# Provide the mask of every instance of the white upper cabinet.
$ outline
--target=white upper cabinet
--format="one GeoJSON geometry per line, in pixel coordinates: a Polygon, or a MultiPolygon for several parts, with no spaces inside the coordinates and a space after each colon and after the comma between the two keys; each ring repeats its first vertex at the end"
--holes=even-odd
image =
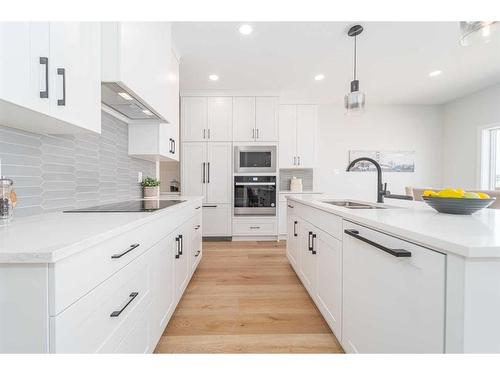
{"type": "Polygon", "coordinates": [[[274,97],[233,97],[233,140],[239,142],[278,142],[278,98],[274,97]]]}
{"type": "Polygon", "coordinates": [[[211,141],[232,141],[232,127],[233,105],[231,97],[208,97],[208,119],[207,138],[211,141]]]}
{"type": "Polygon", "coordinates": [[[168,88],[175,84],[168,75],[171,62],[171,23],[167,22],[105,22],[101,25],[103,30],[102,39],[102,82],[114,82],[132,94],[164,120],[170,123],[175,115],[172,111],[172,103],[175,99],[173,91],[168,88]]]}
{"type": "Polygon", "coordinates": [[[316,161],[316,154],[315,149],[316,143],[317,121],[317,105],[281,105],[279,113],[279,168],[292,168],[296,167],[305,168],[314,168],[316,161]]]}
{"type": "Polygon", "coordinates": [[[281,105],[279,113],[279,168],[286,168],[295,167],[297,160],[297,139],[296,118],[297,116],[296,105],[281,105]]]}
{"type": "Polygon", "coordinates": [[[297,105],[297,165],[302,168],[311,168],[315,166],[316,158],[315,148],[317,123],[317,105],[297,105]]]}
{"type": "Polygon", "coordinates": [[[129,155],[139,158],[151,161],[179,161],[179,156],[178,143],[175,137],[177,131],[172,124],[160,123],[161,124],[151,123],[146,123],[142,124],[128,124],[129,132],[129,155]]]}
{"type": "Polygon", "coordinates": [[[256,135],[255,122],[256,110],[255,97],[235,97],[233,100],[233,140],[239,142],[252,141],[256,141],[256,135]]]}
{"type": "Polygon", "coordinates": [[[256,110],[255,115],[256,141],[265,142],[278,142],[278,98],[274,97],[256,97],[256,110]]]}
{"type": "Polygon", "coordinates": [[[100,98],[100,67],[101,55],[99,47],[100,41],[100,27],[98,23],[75,22],[71,23],[62,23],[56,22],[50,24],[50,57],[52,61],[51,78],[49,82],[49,91],[52,95],[51,104],[51,115],[65,121],[98,132],[100,131],[101,109],[96,104],[100,98]]]}
{"type": "Polygon", "coordinates": [[[201,141],[208,140],[207,136],[208,120],[208,99],[205,97],[183,97],[182,100],[181,121],[182,141],[201,141]]]}
{"type": "Polygon", "coordinates": [[[0,23],[0,50],[2,54],[0,61],[0,122],[4,125],[39,133],[73,133],[88,130],[100,133],[101,121],[100,89],[101,73],[100,23],[74,22],[64,23],[54,22],[52,23],[0,23]]]}

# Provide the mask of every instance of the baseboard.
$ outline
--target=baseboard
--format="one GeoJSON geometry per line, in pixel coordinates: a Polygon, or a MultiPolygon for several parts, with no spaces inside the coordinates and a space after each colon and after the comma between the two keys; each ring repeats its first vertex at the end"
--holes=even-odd
{"type": "Polygon", "coordinates": [[[278,241],[278,236],[233,236],[232,239],[232,241],[278,241]]]}
{"type": "Polygon", "coordinates": [[[228,242],[232,241],[232,237],[230,236],[215,236],[211,237],[202,237],[203,241],[208,242],[213,242],[228,241],[228,242]]]}

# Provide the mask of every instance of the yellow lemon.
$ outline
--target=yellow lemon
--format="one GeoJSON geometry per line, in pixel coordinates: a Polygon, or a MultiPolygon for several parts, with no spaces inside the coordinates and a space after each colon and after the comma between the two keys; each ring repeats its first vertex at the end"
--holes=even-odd
{"type": "Polygon", "coordinates": [[[465,190],[461,189],[456,189],[456,191],[462,195],[463,195],[467,192],[465,190]]]}
{"type": "Polygon", "coordinates": [[[463,196],[464,195],[454,189],[449,188],[445,188],[447,189],[442,190],[438,193],[438,197],[449,198],[462,198],[463,196]]]}
{"type": "Polygon", "coordinates": [[[479,199],[480,197],[477,193],[473,192],[465,192],[464,197],[465,198],[479,199]]]}
{"type": "Polygon", "coordinates": [[[486,193],[482,192],[478,192],[477,195],[478,195],[480,199],[490,199],[490,196],[486,193]]]}
{"type": "Polygon", "coordinates": [[[423,196],[426,197],[433,197],[437,196],[437,193],[435,191],[431,190],[426,190],[423,192],[423,196]]]}

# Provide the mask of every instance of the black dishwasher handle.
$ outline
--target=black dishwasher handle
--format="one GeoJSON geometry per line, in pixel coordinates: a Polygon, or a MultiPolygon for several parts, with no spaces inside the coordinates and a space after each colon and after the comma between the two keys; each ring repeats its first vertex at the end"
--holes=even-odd
{"type": "Polygon", "coordinates": [[[394,249],[386,247],[368,239],[358,234],[360,232],[354,229],[345,229],[344,233],[355,238],[368,244],[376,248],[396,257],[411,257],[411,252],[403,249],[394,249]]]}

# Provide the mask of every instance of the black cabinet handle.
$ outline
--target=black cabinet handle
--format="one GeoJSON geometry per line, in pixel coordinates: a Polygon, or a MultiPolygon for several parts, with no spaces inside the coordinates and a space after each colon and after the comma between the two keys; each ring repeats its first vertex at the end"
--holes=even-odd
{"type": "Polygon", "coordinates": [[[201,227],[200,225],[196,225],[194,229],[197,230],[201,227]]]}
{"type": "Polygon", "coordinates": [[[260,229],[260,226],[250,226],[250,229],[260,229]]]}
{"type": "Polygon", "coordinates": [[[175,238],[176,244],[176,250],[175,259],[179,259],[180,257],[180,241],[179,237],[177,237],[175,238]]]}
{"type": "Polygon", "coordinates": [[[207,165],[207,183],[210,183],[210,162],[208,162],[207,165]]]}
{"type": "Polygon", "coordinates": [[[313,233],[314,232],[310,231],[308,233],[308,250],[311,251],[313,250],[312,245],[312,240],[311,242],[313,233]]]}
{"type": "Polygon", "coordinates": [[[194,209],[197,210],[201,208],[201,206],[198,206],[194,209]]]}
{"type": "Polygon", "coordinates": [[[293,209],[295,207],[289,204],[287,205],[288,207],[293,209]]]}
{"type": "Polygon", "coordinates": [[[216,208],[219,206],[215,205],[203,205],[204,208],[216,208]]]}
{"type": "Polygon", "coordinates": [[[119,254],[115,254],[110,257],[113,259],[118,259],[130,252],[136,248],[140,246],[140,244],[136,243],[137,244],[132,244],[127,250],[119,254]]]}
{"type": "Polygon", "coordinates": [[[316,251],[314,248],[314,242],[316,238],[316,234],[314,232],[311,237],[311,251],[313,255],[316,255],[317,252],[316,251]]]}
{"type": "Polygon", "coordinates": [[[202,183],[205,183],[205,162],[203,162],[202,165],[203,172],[202,173],[202,183]]]}
{"type": "Polygon", "coordinates": [[[169,138],[169,153],[173,153],[172,138],[169,138]]]}
{"type": "Polygon", "coordinates": [[[129,305],[138,295],[138,292],[131,292],[129,296],[130,298],[126,304],[124,305],[122,309],[115,311],[113,311],[110,315],[110,317],[118,317],[129,305]]]}
{"type": "Polygon", "coordinates": [[[344,233],[368,244],[378,249],[383,251],[396,257],[411,257],[411,252],[403,249],[396,249],[388,248],[359,235],[359,231],[358,231],[354,229],[345,229],[344,233]]]}
{"type": "Polygon", "coordinates": [[[197,257],[200,255],[201,251],[199,249],[195,254],[194,256],[197,257]]]}
{"type": "Polygon", "coordinates": [[[297,221],[294,221],[294,229],[293,227],[294,231],[294,237],[295,237],[299,236],[297,234],[296,227],[298,223],[297,221]]]}
{"type": "Polygon", "coordinates": [[[175,154],[176,150],[176,144],[175,139],[172,139],[173,149],[172,153],[175,154]]]}
{"type": "Polygon", "coordinates": [[[63,82],[62,83],[63,91],[63,95],[62,99],[58,99],[57,101],[57,105],[60,106],[65,106],[66,92],[65,88],[66,84],[66,80],[65,69],[63,68],[57,68],[57,73],[58,75],[62,75],[63,82]]]}
{"type": "Polygon", "coordinates": [[[179,235],[180,247],[179,255],[183,255],[183,235],[179,235]]]}
{"type": "Polygon", "coordinates": [[[49,96],[49,77],[48,58],[46,57],[41,57],[39,58],[39,62],[41,65],[45,65],[45,89],[44,91],[40,91],[40,98],[48,98],[49,96]]]}

